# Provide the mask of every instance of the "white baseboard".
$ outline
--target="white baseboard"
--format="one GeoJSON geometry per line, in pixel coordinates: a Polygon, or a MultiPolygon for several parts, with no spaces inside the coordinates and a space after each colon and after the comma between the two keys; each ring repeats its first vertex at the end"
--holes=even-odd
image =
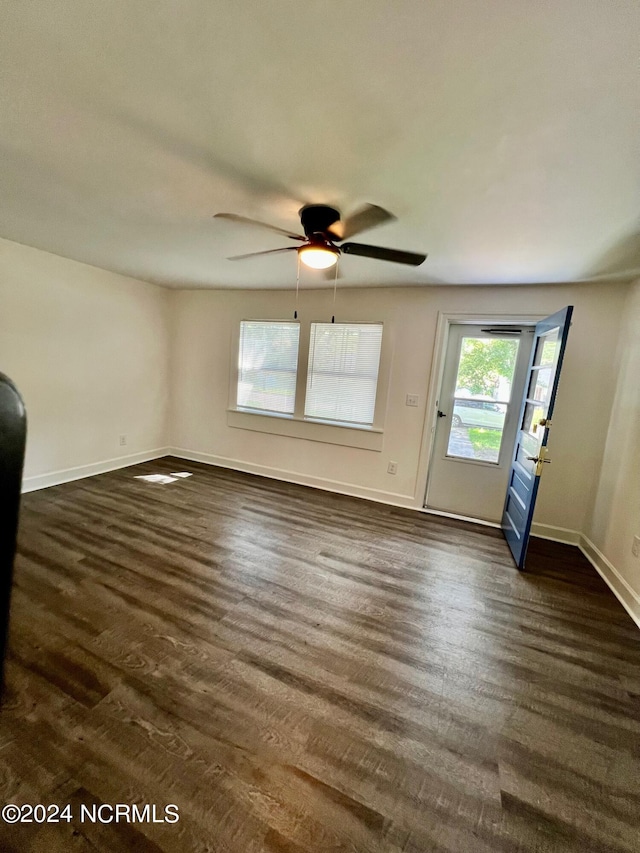
{"type": "Polygon", "coordinates": [[[24,478],[22,485],[22,493],[29,492],[115,470],[162,457],[169,454],[169,448],[159,448],[154,450],[137,453],[85,465],[24,478]]]}
{"type": "Polygon", "coordinates": [[[576,545],[580,545],[582,534],[578,531],[566,528],[543,524],[539,524],[534,522],[531,526],[531,535],[548,540],[566,544],[576,545]]]}
{"type": "Polygon", "coordinates": [[[577,546],[593,566],[640,629],[640,595],[631,587],[614,566],[584,534],[574,530],[547,525],[533,523],[531,531],[533,536],[553,541],[577,546]]]}
{"type": "Polygon", "coordinates": [[[425,507],[420,510],[426,514],[428,514],[448,518],[465,522],[472,524],[485,526],[500,529],[500,523],[490,521],[476,518],[469,517],[448,512],[425,507]]]}
{"type": "Polygon", "coordinates": [[[247,462],[240,460],[175,447],[168,450],[166,454],[190,461],[194,461],[266,477],[272,479],[297,484],[354,497],[361,498],[404,508],[416,509],[414,496],[363,487],[358,487],[348,483],[317,477],[302,475],[296,472],[247,462]]]}
{"type": "Polygon", "coordinates": [[[584,555],[594,567],[636,624],[640,629],[640,595],[632,588],[615,567],[583,533],[579,546],[584,555]]]}

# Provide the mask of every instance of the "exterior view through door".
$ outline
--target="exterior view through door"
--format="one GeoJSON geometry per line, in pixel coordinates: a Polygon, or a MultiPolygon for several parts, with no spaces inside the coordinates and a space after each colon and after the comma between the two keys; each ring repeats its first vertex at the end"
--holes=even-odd
{"type": "Polygon", "coordinates": [[[533,327],[522,325],[499,326],[486,323],[482,325],[450,324],[442,382],[438,402],[438,414],[428,479],[426,508],[466,517],[499,523],[502,512],[533,336],[533,327]]]}

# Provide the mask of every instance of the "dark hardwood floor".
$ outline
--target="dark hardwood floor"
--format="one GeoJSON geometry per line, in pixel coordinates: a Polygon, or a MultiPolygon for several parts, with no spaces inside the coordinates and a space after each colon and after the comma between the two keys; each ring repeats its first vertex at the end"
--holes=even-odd
{"type": "Polygon", "coordinates": [[[478,853],[640,851],[640,632],[577,549],[534,540],[527,573],[517,573],[499,532],[170,458],[25,495],[15,577],[5,704],[0,714],[0,801],[72,805],[73,821],[54,824],[0,824],[1,851],[214,851],[222,853],[353,851],[478,853]],[[179,806],[178,823],[80,823],[80,805],[154,803],[160,818],[167,803],[179,806]],[[136,474],[190,471],[193,476],[165,485],[134,479],[136,474]]]}

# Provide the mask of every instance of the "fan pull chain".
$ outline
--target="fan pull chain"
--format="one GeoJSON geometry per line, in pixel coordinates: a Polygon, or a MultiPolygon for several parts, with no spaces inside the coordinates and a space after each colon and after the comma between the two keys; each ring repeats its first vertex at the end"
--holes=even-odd
{"type": "Polygon", "coordinates": [[[294,319],[298,319],[298,303],[299,289],[300,267],[300,256],[297,252],[297,261],[296,284],[296,294],[294,315],[294,319]]]}
{"type": "Polygon", "coordinates": [[[336,261],[335,267],[334,284],[333,307],[333,314],[331,322],[335,324],[335,311],[336,297],[337,285],[338,269],[339,261],[336,261]]]}

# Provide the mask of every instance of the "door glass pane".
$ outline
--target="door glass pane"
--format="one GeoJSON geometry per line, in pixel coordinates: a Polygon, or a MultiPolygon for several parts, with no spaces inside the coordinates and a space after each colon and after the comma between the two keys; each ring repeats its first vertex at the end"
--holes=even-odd
{"type": "Polygon", "coordinates": [[[509,338],[463,337],[461,343],[447,452],[448,456],[498,463],[504,424],[511,397],[511,391],[520,339],[509,338]]]}
{"type": "Polygon", "coordinates": [[[538,426],[539,422],[544,416],[544,409],[542,406],[530,403],[527,403],[524,410],[523,421],[521,429],[532,435],[541,435],[544,429],[538,426]]]}
{"type": "Polygon", "coordinates": [[[545,335],[541,336],[538,341],[536,347],[536,351],[533,363],[534,366],[551,365],[555,363],[556,355],[559,344],[559,329],[555,328],[545,335]]]}
{"type": "Polygon", "coordinates": [[[539,439],[528,433],[521,434],[520,445],[526,456],[537,456],[539,450],[542,430],[541,429],[539,439]]]}
{"type": "Polygon", "coordinates": [[[548,400],[551,388],[553,368],[550,366],[532,370],[531,377],[527,397],[544,405],[548,400]]]}

